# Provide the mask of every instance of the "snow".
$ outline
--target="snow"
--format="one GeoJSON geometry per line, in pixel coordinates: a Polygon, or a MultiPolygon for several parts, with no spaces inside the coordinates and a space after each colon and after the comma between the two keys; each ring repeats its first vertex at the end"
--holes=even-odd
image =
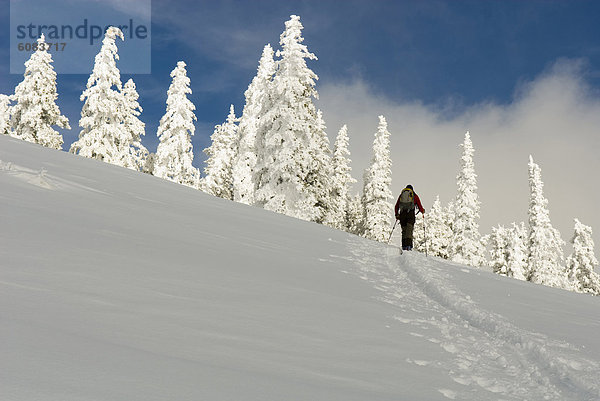
{"type": "Polygon", "coordinates": [[[120,167],[0,136],[0,392],[6,400],[314,400],[590,400],[600,398],[600,304],[600,299],[499,276],[490,272],[406,251],[401,257],[397,249],[322,226],[214,197],[191,188],[120,167]]]}

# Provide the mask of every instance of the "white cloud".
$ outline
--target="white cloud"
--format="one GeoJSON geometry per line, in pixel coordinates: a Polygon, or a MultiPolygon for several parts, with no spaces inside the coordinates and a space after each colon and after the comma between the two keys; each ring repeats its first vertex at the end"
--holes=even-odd
{"type": "MultiPolygon", "coordinates": [[[[527,221],[528,187],[527,164],[529,153],[540,164],[553,223],[561,232],[564,239],[568,240],[572,234],[574,217],[595,228],[596,243],[600,244],[600,188],[597,184],[600,170],[600,97],[590,89],[585,80],[585,63],[575,60],[561,60],[533,81],[519,85],[510,104],[503,105],[492,103],[474,105],[448,119],[440,109],[418,103],[397,103],[373,92],[364,82],[359,80],[348,84],[326,84],[319,87],[320,98],[318,105],[323,109],[331,137],[343,123],[348,125],[355,177],[362,178],[362,172],[369,162],[372,142],[379,114],[386,115],[392,135],[393,187],[395,194],[406,184],[411,183],[429,207],[437,193],[445,203],[455,196],[455,177],[459,168],[460,147],[465,131],[469,130],[476,150],[475,159],[481,204],[481,231],[486,234],[497,223],[508,224],[514,221],[527,221]]],[[[568,255],[572,249],[568,245],[565,250],[568,255]]]]}

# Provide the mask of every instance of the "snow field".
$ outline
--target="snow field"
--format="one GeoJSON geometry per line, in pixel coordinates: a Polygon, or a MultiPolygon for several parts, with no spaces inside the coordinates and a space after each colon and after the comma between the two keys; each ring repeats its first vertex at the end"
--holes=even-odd
{"type": "Polygon", "coordinates": [[[384,293],[382,300],[401,307],[404,314],[393,316],[395,320],[406,326],[412,336],[436,345],[451,355],[450,359],[427,360],[407,358],[407,362],[424,367],[442,370],[464,388],[449,389],[439,388],[439,392],[452,399],[486,399],[485,392],[502,394],[503,399],[596,399],[600,397],[600,387],[597,380],[600,374],[600,363],[585,356],[584,350],[562,341],[553,340],[544,335],[518,327],[502,316],[484,309],[473,301],[470,296],[453,287],[448,278],[452,274],[447,270],[453,266],[434,258],[426,258],[421,254],[407,252],[397,258],[388,252],[388,270],[371,259],[367,256],[361,256],[357,245],[356,258],[366,258],[361,277],[374,283],[384,293]]]}
{"type": "Polygon", "coordinates": [[[595,334],[600,324],[597,299],[500,277],[488,272],[408,252],[400,257],[394,248],[314,224],[212,197],[195,190],[139,173],[0,136],[0,377],[2,396],[11,401],[38,400],[296,400],[594,400],[600,397],[597,379],[600,375],[600,340],[595,334]]]}

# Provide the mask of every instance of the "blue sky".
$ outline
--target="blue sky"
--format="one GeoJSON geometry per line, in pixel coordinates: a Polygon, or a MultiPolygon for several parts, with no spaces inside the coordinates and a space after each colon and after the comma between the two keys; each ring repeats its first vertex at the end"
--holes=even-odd
{"type": "MultiPolygon", "coordinates": [[[[454,180],[458,167],[459,145],[466,130],[470,129],[476,152],[476,167],[482,180],[480,197],[495,210],[482,210],[482,226],[486,229],[499,221],[507,224],[524,216],[527,189],[526,162],[530,153],[540,162],[551,202],[568,203],[568,197],[559,191],[566,179],[581,187],[594,178],[600,163],[591,149],[597,146],[600,123],[595,117],[600,97],[600,1],[370,1],[314,0],[294,1],[268,0],[248,1],[152,1],[152,75],[122,75],[123,82],[132,76],[137,85],[147,130],[144,142],[152,152],[157,147],[156,128],[164,110],[170,72],[179,60],[187,62],[198,119],[194,148],[198,167],[203,167],[201,150],[208,145],[213,126],[225,120],[231,102],[241,112],[244,91],[254,75],[263,46],[269,42],[277,49],[279,37],[290,14],[301,15],[306,46],[320,59],[308,64],[319,76],[317,87],[322,97],[317,103],[322,109],[332,139],[342,123],[347,123],[355,162],[354,174],[358,179],[369,158],[369,149],[379,114],[384,113],[390,122],[396,191],[409,180],[430,199],[438,193],[446,202],[454,195],[454,180]],[[524,198],[524,206],[514,215],[496,211],[500,187],[514,183],[524,198]],[[578,156],[576,161],[558,162],[566,150],[578,156]],[[573,132],[564,132],[563,127],[572,127],[573,132]],[[574,140],[562,142],[570,134],[574,140]],[[574,143],[578,148],[564,149],[574,143]]],[[[76,139],[81,104],[79,98],[88,76],[60,74],[58,80],[59,104],[74,129],[63,132],[67,146],[76,139]]],[[[0,40],[0,93],[11,93],[22,77],[8,74],[9,20],[8,1],[1,0],[0,15],[3,32],[0,40]]],[[[600,229],[600,216],[588,210],[600,201],[599,194],[582,187],[583,216],[571,216],[569,206],[557,212],[565,239],[575,217],[600,229]]],[[[119,1],[105,1],[107,7],[118,5],[119,1]]]]}

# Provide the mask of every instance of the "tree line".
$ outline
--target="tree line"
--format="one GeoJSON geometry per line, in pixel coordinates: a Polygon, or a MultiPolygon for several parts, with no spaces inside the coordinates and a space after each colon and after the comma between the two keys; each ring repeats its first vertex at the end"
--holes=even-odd
{"type": "MultiPolygon", "coordinates": [[[[239,118],[232,105],[225,121],[213,129],[212,143],[204,152],[207,156],[203,174],[193,164],[192,137],[195,131],[195,107],[188,97],[192,93],[185,62],[179,61],[170,75],[172,80],[167,92],[166,109],[157,131],[159,142],[156,153],[149,152],[142,143],[146,125],[138,118],[142,112],[135,84],[131,78],[123,85],[117,63],[118,57],[117,38],[124,39],[122,32],[113,26],[107,30],[83,94],[79,138],[69,147],[71,153],[139,171],[198,189],[212,195],[325,225],[381,242],[387,241],[392,225],[393,206],[390,137],[385,117],[381,115],[374,137],[371,162],[363,174],[362,191],[354,196],[348,130],[345,125],[339,129],[332,149],[322,111],[315,107],[317,75],[307,66],[307,61],[317,59],[303,43],[302,27],[299,16],[291,15],[280,38],[281,49],[274,51],[270,44],[264,47],[255,76],[245,92],[245,104],[239,118]]],[[[473,158],[474,148],[468,131],[464,139],[455,199],[443,208],[438,196],[424,219],[417,219],[415,230],[417,249],[445,259],[473,266],[490,265],[496,273],[541,284],[600,295],[600,277],[593,271],[598,262],[594,256],[591,228],[576,220],[572,254],[565,261],[560,234],[551,225],[539,166],[530,157],[529,168],[530,199],[528,228],[524,223],[493,227],[491,235],[481,236],[478,223],[480,206],[473,158]]],[[[25,65],[24,79],[10,96],[0,95],[0,133],[56,149],[62,149],[63,138],[52,126],[70,130],[69,122],[57,105],[56,74],[52,66],[52,58],[45,46],[39,46],[25,65]]],[[[44,44],[44,35],[37,42],[44,44]]]]}

